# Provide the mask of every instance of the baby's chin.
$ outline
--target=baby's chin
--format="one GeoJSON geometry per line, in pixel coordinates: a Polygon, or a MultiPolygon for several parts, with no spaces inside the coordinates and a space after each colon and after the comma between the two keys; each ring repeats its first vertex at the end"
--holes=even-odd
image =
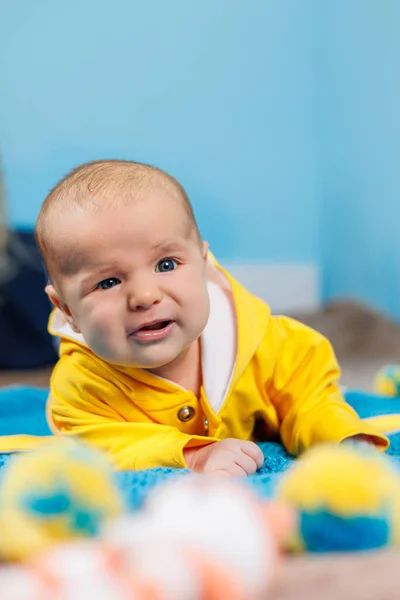
{"type": "Polygon", "coordinates": [[[131,354],[120,354],[98,350],[91,348],[94,353],[101,359],[110,364],[117,367],[141,369],[149,371],[160,369],[174,362],[181,353],[174,354],[170,356],[148,358],[132,356],[131,354]]]}
{"type": "Polygon", "coordinates": [[[106,344],[98,338],[87,342],[90,348],[99,358],[112,365],[118,367],[141,369],[155,372],[160,369],[164,368],[182,359],[193,345],[199,339],[200,335],[195,332],[195,334],[182,336],[171,335],[167,339],[152,343],[140,344],[131,342],[119,344],[115,341],[111,344],[106,344]]]}

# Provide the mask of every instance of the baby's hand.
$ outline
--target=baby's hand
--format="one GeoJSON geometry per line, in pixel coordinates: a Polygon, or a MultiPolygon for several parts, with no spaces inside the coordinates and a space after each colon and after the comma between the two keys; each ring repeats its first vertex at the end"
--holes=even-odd
{"type": "Polygon", "coordinates": [[[198,473],[226,476],[245,476],[255,473],[257,469],[263,465],[264,459],[263,453],[255,443],[232,438],[228,438],[202,447],[185,449],[184,456],[188,468],[198,473]]]}

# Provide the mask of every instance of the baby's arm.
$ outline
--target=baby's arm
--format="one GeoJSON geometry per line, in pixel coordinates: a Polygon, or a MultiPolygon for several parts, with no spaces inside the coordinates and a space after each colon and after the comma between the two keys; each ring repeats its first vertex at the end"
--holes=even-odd
{"type": "Polygon", "coordinates": [[[360,419],[356,413],[344,400],[338,382],[340,371],[332,347],[326,338],[304,325],[286,317],[271,318],[267,335],[264,341],[266,352],[274,357],[274,372],[267,384],[267,393],[276,409],[280,423],[280,433],[284,444],[290,453],[297,454],[310,446],[323,442],[341,442],[354,437],[363,436],[364,440],[384,449],[388,446],[388,439],[379,433],[372,425],[360,419]]]}

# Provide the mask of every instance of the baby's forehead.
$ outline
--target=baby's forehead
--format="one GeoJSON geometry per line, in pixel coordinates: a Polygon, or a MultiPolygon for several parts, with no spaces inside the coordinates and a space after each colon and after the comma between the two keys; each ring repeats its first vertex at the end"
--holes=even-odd
{"type": "MultiPolygon", "coordinates": [[[[119,247],[122,240],[131,240],[133,243],[142,230],[146,229],[144,223],[154,215],[154,205],[148,207],[149,211],[140,209],[146,208],[146,203],[139,201],[132,204],[118,202],[114,205],[71,208],[62,215],[54,214],[47,224],[49,245],[59,271],[63,275],[72,275],[88,267],[93,256],[96,260],[96,249],[104,245],[104,239],[109,240],[107,248],[112,249],[112,243],[119,247]],[[128,207],[129,211],[125,218],[123,213],[128,207]]],[[[172,219],[162,219],[162,227],[147,231],[145,241],[140,251],[159,252],[170,252],[187,249],[191,242],[197,240],[193,227],[183,207],[174,203],[176,208],[172,219]]],[[[156,208],[162,218],[166,203],[156,208]]]]}
{"type": "Polygon", "coordinates": [[[92,189],[87,186],[74,186],[55,203],[52,209],[63,213],[95,215],[108,210],[114,211],[137,207],[141,208],[148,203],[158,202],[160,207],[172,204],[182,209],[184,213],[188,201],[177,187],[167,179],[152,175],[138,182],[127,185],[125,181],[111,180],[100,189],[92,189]]]}
{"type": "Polygon", "coordinates": [[[167,182],[148,179],[138,187],[125,188],[118,185],[109,185],[99,192],[91,194],[90,190],[72,189],[51,206],[47,212],[46,222],[53,229],[62,229],[64,221],[72,222],[77,219],[93,220],[110,217],[110,211],[114,214],[129,210],[136,213],[138,218],[143,216],[143,210],[148,203],[150,210],[156,210],[161,211],[170,206],[174,206],[176,218],[183,217],[187,214],[186,201],[175,187],[167,182]]]}

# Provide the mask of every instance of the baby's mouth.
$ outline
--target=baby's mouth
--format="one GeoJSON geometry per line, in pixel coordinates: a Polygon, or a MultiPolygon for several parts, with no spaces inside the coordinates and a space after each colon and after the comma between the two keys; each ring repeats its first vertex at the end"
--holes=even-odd
{"type": "Polygon", "coordinates": [[[159,320],[147,324],[133,331],[130,335],[138,341],[143,342],[152,342],[160,341],[166,338],[173,329],[175,323],[171,320],[159,320]]]}
{"type": "Polygon", "coordinates": [[[166,320],[164,321],[158,321],[142,327],[134,332],[135,334],[139,331],[156,331],[161,330],[168,326],[172,321],[170,320],[166,320]]]}

